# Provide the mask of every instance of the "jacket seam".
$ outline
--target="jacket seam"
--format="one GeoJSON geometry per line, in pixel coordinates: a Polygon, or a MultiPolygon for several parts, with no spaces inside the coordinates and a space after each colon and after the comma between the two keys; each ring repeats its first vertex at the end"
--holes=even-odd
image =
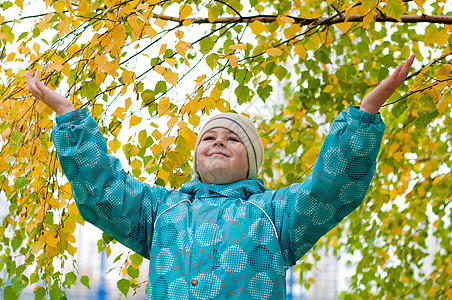
{"type": "Polygon", "coordinates": [[[166,212],[180,204],[184,202],[189,202],[191,206],[192,205],[194,205],[192,204],[196,201],[191,202],[191,201],[187,199],[183,199],[185,200],[182,200],[171,206],[166,209],[157,216],[153,224],[153,228],[155,231],[155,227],[157,222],[160,217],[161,216],[166,212]]]}
{"type": "Polygon", "coordinates": [[[265,210],[256,204],[250,201],[243,201],[242,198],[239,198],[242,203],[242,204],[249,203],[260,209],[263,212],[270,222],[274,230],[274,232],[278,240],[279,240],[279,237],[277,233],[276,227],[271,219],[265,211],[265,210]]]}

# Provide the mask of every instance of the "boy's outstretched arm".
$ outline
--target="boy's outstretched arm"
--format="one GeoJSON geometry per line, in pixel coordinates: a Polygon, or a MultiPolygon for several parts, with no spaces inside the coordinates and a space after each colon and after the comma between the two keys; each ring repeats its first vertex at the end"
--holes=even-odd
{"type": "Polygon", "coordinates": [[[415,57],[414,55],[411,55],[409,59],[403,65],[399,65],[394,72],[378,85],[377,87],[364,97],[360,109],[362,111],[375,114],[378,112],[381,107],[386,101],[406,78],[409,72],[415,57]]]}
{"type": "Polygon", "coordinates": [[[26,76],[28,88],[32,95],[42,101],[59,115],[61,115],[75,110],[74,106],[70,100],[62,96],[43,84],[39,78],[38,70],[36,72],[34,78],[31,73],[27,70],[26,76]]]}

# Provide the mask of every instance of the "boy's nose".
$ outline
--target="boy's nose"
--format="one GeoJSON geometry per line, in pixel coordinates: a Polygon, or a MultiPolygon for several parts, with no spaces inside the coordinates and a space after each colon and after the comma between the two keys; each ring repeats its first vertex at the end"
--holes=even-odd
{"type": "Polygon", "coordinates": [[[216,139],[214,143],[214,146],[219,146],[217,145],[221,146],[224,146],[224,143],[222,139],[216,139]]]}

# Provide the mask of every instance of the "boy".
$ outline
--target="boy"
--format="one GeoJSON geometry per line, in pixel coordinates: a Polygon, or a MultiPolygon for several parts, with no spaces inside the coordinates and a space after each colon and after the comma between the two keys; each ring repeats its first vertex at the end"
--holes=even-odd
{"type": "Polygon", "coordinates": [[[400,65],[396,71],[365,97],[360,108],[351,106],[336,118],[320,152],[312,173],[304,182],[273,191],[267,189],[259,179],[255,179],[263,159],[264,149],[254,126],[245,116],[229,113],[219,114],[208,121],[199,133],[195,148],[194,169],[198,176],[178,190],[168,190],[159,186],[151,187],[127,175],[116,158],[108,154],[106,144],[93,118],[85,110],[75,110],[71,102],[43,85],[36,74],[34,78],[27,72],[27,81],[32,95],[42,100],[57,113],[57,124],[51,134],[64,172],[70,182],[78,208],[84,219],[92,223],[117,240],[150,260],[148,290],[148,299],[285,299],[285,271],[306,253],[319,239],[362,203],[375,169],[375,163],[385,126],[378,113],[379,109],[406,77],[414,59],[412,55],[404,65],[400,65]]]}

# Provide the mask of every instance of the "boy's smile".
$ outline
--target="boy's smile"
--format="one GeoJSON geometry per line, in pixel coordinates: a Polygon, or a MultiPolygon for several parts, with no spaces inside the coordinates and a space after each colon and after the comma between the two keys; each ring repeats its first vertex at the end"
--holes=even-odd
{"type": "Polygon", "coordinates": [[[206,184],[226,184],[236,182],[247,178],[248,166],[248,159],[246,149],[238,136],[233,132],[228,129],[221,127],[216,127],[205,132],[201,139],[196,152],[196,167],[202,182],[206,184]]]}

